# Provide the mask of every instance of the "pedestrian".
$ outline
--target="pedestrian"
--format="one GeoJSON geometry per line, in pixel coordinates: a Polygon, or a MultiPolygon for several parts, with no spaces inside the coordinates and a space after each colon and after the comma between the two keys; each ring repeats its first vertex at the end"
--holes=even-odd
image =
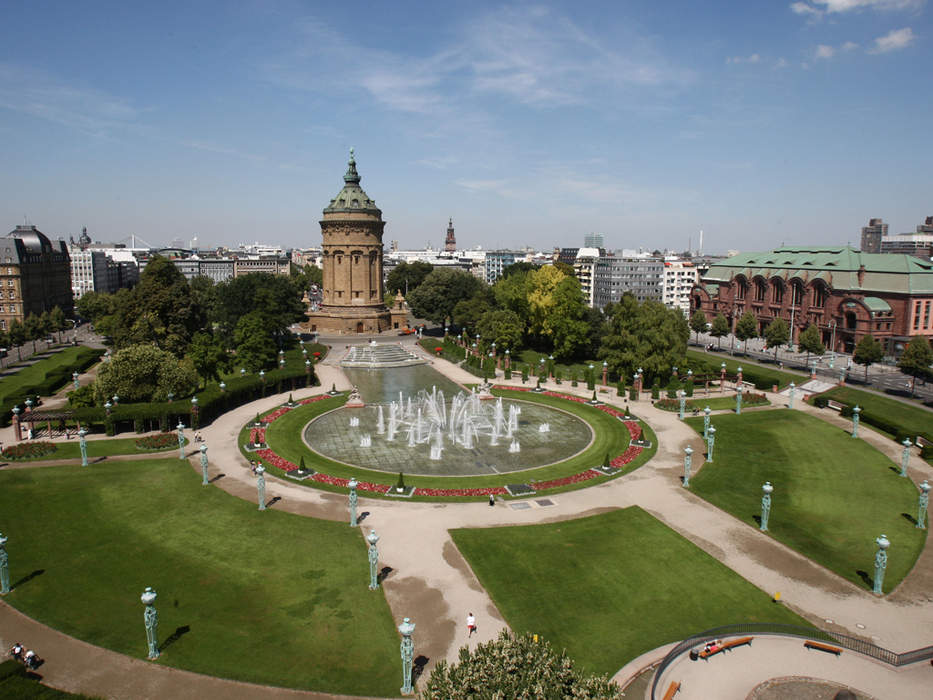
{"type": "Polygon", "coordinates": [[[472,635],[476,630],[476,621],[474,616],[472,612],[470,612],[467,617],[468,637],[472,635]]]}
{"type": "Polygon", "coordinates": [[[489,506],[492,507],[495,505],[495,500],[494,495],[490,493],[489,496],[489,506]]]}

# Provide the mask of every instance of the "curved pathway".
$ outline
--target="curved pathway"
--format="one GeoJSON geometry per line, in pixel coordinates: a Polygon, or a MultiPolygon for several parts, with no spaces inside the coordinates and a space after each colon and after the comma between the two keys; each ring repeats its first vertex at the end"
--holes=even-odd
{"type": "MultiPolygon", "coordinates": [[[[550,496],[553,507],[514,510],[502,502],[491,508],[485,503],[419,503],[360,498],[363,530],[375,529],[380,536],[380,565],[392,568],[382,586],[396,621],[407,615],[417,623],[416,653],[429,658],[426,674],[441,657],[455,662],[460,646],[474,646],[495,637],[506,623],[447,534],[451,528],[520,525],[575,518],[615,508],[639,505],[767,593],[781,592],[783,603],[824,628],[867,638],[897,652],[929,644],[933,618],[933,551],[927,546],[908,578],[887,598],[877,598],[680,487],[683,447],[689,444],[695,449],[694,470],[702,468],[703,441],[673,413],[653,408],[647,400],[633,403],[632,410],[652,426],[659,438],[658,452],[649,463],[629,474],[600,485],[550,496]],[[468,611],[477,615],[478,633],[468,639],[464,622],[468,611]]],[[[266,412],[286,401],[287,393],[257,401],[227,413],[200,431],[209,447],[211,475],[224,474],[214,485],[237,497],[252,500],[256,497],[255,480],[237,446],[238,431],[259,411],[266,412]]],[[[306,487],[285,479],[267,478],[267,498],[279,497],[274,507],[303,515],[336,520],[347,518],[346,496],[306,487]]],[[[344,391],[351,387],[337,364],[344,351],[340,348],[315,367],[321,382],[319,387],[291,392],[297,400],[322,393],[333,385],[344,391]]],[[[859,436],[899,463],[901,447],[863,426],[859,436]]],[[[478,378],[441,359],[431,358],[432,366],[458,383],[476,383],[478,378]]],[[[933,468],[912,455],[910,475],[914,482],[933,477],[933,468]]],[[[849,421],[797,402],[797,408],[847,429],[849,421]]],[[[57,687],[101,693],[93,687],[49,677],[57,687]]],[[[171,686],[175,670],[143,663],[171,686]]],[[[592,392],[564,384],[558,390],[589,398],[592,392]]],[[[616,406],[624,405],[613,389],[599,397],[616,406]]],[[[768,393],[773,405],[786,405],[785,397],[768,393]]],[[[623,681],[632,675],[630,664],[615,677],[623,681]]],[[[0,605],[0,624],[8,617],[9,608],[0,605]]],[[[111,697],[141,697],[116,691],[111,697]]],[[[521,385],[520,378],[507,383],[498,378],[497,383],[521,385]]]]}

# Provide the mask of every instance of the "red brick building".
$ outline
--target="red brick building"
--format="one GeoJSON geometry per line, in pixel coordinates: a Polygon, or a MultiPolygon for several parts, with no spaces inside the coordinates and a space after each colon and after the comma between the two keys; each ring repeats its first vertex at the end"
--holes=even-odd
{"type": "Polygon", "coordinates": [[[828,349],[850,353],[861,338],[870,333],[882,342],[887,355],[897,356],[913,335],[933,336],[933,264],[907,255],[862,253],[850,247],[827,247],[815,248],[785,247],[771,251],[740,254],[712,265],[691,293],[691,312],[702,308],[710,321],[721,312],[729,321],[732,328],[744,312],[752,311],[758,319],[760,333],[775,317],[783,317],[792,327],[792,340],[795,344],[800,331],[813,323],[820,329],[823,342],[828,349]]]}

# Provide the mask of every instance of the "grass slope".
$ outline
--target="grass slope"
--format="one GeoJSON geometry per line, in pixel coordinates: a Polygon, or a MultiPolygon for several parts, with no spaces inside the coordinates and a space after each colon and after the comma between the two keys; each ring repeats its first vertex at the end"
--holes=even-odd
{"type": "MultiPolygon", "coordinates": [[[[891,539],[884,589],[888,593],[907,575],[925,543],[925,531],[919,530],[902,514],[915,515],[918,492],[910,480],[899,477],[899,468],[874,447],[823,421],[796,411],[782,409],[741,415],[717,415],[713,422],[716,429],[714,463],[703,467],[691,481],[691,489],[705,499],[754,527],[760,514],[761,485],[768,480],[775,486],[768,529],[773,537],[860,586],[871,588],[875,547],[874,539],[883,532],[891,539]]],[[[686,422],[702,434],[702,419],[689,418],[686,422]]]]}
{"type": "Polygon", "coordinates": [[[913,435],[927,435],[929,439],[933,439],[933,411],[925,408],[882,396],[869,392],[847,387],[836,387],[820,395],[827,398],[836,400],[853,405],[857,404],[864,410],[884,417],[888,420],[897,424],[903,429],[913,435]]]}
{"type": "Polygon", "coordinates": [[[233,679],[337,693],[396,695],[398,686],[398,641],[384,593],[369,591],[366,549],[360,531],[339,523],[304,518],[271,509],[260,514],[254,504],[235,499],[213,487],[201,487],[199,474],[177,459],[104,464],[87,469],[68,466],[0,472],[0,511],[9,554],[12,582],[20,582],[5,601],[41,621],[74,636],[137,657],[145,656],[146,642],[139,596],[147,585],[156,588],[160,643],[177,632],[181,636],[164,650],[159,663],[233,679]]]}
{"type": "MultiPolygon", "coordinates": [[[[60,368],[68,369],[67,375],[63,375],[63,380],[56,386],[51,388],[51,393],[71,382],[71,370],[80,365],[85,365],[98,354],[90,348],[82,346],[69,346],[56,352],[39,354],[43,358],[32,364],[23,366],[13,373],[3,377],[0,383],[0,404],[6,403],[8,399],[33,390],[33,387],[40,386],[50,373],[60,368]]],[[[15,368],[15,364],[3,371],[8,372],[15,368]]]]}
{"type": "MultiPolygon", "coordinates": [[[[88,461],[93,463],[98,457],[124,455],[134,455],[147,453],[160,452],[170,453],[178,450],[177,444],[161,449],[141,448],[136,445],[137,438],[128,438],[87,440],[88,461]]],[[[81,459],[79,438],[75,437],[71,442],[56,442],[57,451],[42,457],[12,460],[16,462],[74,459],[81,459]]],[[[185,445],[189,444],[189,438],[185,437],[185,445]]],[[[40,438],[39,442],[43,442],[40,438]]]]}
{"type": "Polygon", "coordinates": [[[806,624],[801,618],[770,601],[770,597],[637,506],[576,520],[533,526],[451,530],[455,543],[514,631],[539,633],[558,648],[565,648],[573,659],[589,672],[611,675],[636,656],[661,645],[719,625],[755,621],[806,624]]]}

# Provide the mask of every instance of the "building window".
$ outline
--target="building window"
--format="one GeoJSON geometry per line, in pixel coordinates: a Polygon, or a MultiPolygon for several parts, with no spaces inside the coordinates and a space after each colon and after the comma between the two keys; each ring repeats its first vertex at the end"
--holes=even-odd
{"type": "Polygon", "coordinates": [[[783,302],[784,291],[783,286],[780,282],[775,282],[773,286],[773,291],[772,295],[773,303],[778,304],[782,304],[783,302]]]}
{"type": "Polygon", "coordinates": [[[765,300],[766,292],[766,288],[764,282],[759,280],[755,282],[755,301],[759,302],[763,302],[765,300]]]}
{"type": "Polygon", "coordinates": [[[928,328],[930,324],[930,320],[931,302],[926,300],[924,307],[924,320],[923,324],[924,328],[928,328]]]}
{"type": "Polygon", "coordinates": [[[815,285],[814,290],[814,306],[818,308],[824,308],[827,296],[827,292],[826,288],[822,285],[815,285]]]}
{"type": "Polygon", "coordinates": [[[747,291],[747,285],[743,281],[739,280],[736,283],[736,290],[735,299],[745,300],[747,291]]]}

